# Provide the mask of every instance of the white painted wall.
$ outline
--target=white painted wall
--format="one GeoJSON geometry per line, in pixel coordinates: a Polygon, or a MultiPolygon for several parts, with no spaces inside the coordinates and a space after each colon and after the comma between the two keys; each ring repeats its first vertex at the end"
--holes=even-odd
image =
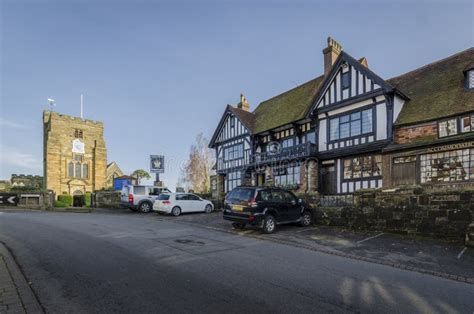
{"type": "Polygon", "coordinates": [[[376,140],[382,140],[387,138],[387,134],[388,130],[387,125],[387,116],[386,103],[383,103],[376,106],[376,136],[376,140]]]}
{"type": "Polygon", "coordinates": [[[326,151],[327,149],[327,119],[325,119],[319,121],[319,134],[318,143],[319,151],[326,151]]]}
{"type": "Polygon", "coordinates": [[[394,103],[393,110],[394,111],[393,118],[393,122],[395,122],[398,117],[398,116],[402,109],[405,101],[401,98],[399,96],[395,95],[394,99],[394,103]]]}

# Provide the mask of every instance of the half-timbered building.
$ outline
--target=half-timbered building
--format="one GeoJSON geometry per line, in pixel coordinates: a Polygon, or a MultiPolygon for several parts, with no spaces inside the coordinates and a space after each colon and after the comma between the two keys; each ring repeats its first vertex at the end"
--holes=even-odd
{"type": "MultiPolygon", "coordinates": [[[[426,160],[432,160],[434,156],[413,155],[410,148],[413,143],[405,138],[420,128],[421,137],[425,136],[425,147],[434,138],[442,143],[455,141],[462,142],[470,136],[474,136],[474,107],[473,100],[474,68],[472,48],[452,57],[392,79],[384,80],[369,68],[367,58],[356,59],[344,51],[339,43],[328,37],[328,46],[323,50],[324,60],[324,74],[281,94],[262,102],[251,113],[249,104],[243,95],[238,106],[228,105],[212,138],[210,146],[216,150],[217,161],[216,168],[220,183],[220,191],[226,192],[238,185],[275,185],[293,189],[300,192],[319,192],[326,195],[338,195],[349,194],[360,189],[386,187],[404,183],[423,183],[433,177],[433,169],[427,176],[426,160]],[[399,148],[409,152],[404,163],[398,154],[399,148]],[[418,170],[410,171],[415,164],[418,170]],[[431,137],[426,137],[427,131],[431,137]]],[[[474,169],[471,177],[470,173],[467,177],[474,179],[474,169]]]]}
{"type": "Polygon", "coordinates": [[[432,188],[461,187],[472,186],[474,182],[474,47],[462,52],[389,80],[392,85],[404,90],[410,99],[406,104],[395,123],[393,143],[384,149],[384,187],[392,187],[403,185],[420,185],[432,188]]]}

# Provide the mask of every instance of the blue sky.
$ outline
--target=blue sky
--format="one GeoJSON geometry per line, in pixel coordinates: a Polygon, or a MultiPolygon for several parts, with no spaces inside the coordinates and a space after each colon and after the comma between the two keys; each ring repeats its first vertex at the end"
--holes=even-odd
{"type": "Polygon", "coordinates": [[[200,131],[210,138],[226,105],[237,103],[241,91],[248,97],[252,110],[262,101],[294,87],[321,74],[323,62],[322,50],[329,35],[339,41],[346,52],[356,57],[367,57],[370,68],[384,78],[392,77],[473,46],[474,40],[474,6],[472,1],[231,1],[44,1],[0,0],[0,94],[0,179],[8,179],[12,173],[42,174],[42,110],[47,108],[47,97],[53,97],[57,103],[56,111],[66,114],[79,115],[80,94],[84,94],[85,118],[104,121],[109,162],[116,161],[126,174],[138,168],[147,168],[150,154],[164,154],[168,160],[166,172],[162,177],[168,186],[174,187],[178,177],[180,165],[185,162],[190,146],[200,131]]]}

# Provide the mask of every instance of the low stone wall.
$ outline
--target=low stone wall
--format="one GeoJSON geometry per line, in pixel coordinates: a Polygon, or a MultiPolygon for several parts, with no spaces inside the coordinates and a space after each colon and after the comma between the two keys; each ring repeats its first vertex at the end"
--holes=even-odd
{"type": "Polygon", "coordinates": [[[15,191],[11,191],[6,193],[0,193],[2,195],[12,196],[16,197],[17,203],[10,203],[6,201],[1,206],[12,207],[24,208],[33,209],[48,209],[53,207],[55,195],[52,191],[45,192],[31,191],[23,191],[19,192],[15,191]]]}
{"type": "Polygon", "coordinates": [[[98,208],[121,208],[120,201],[121,196],[120,191],[98,191],[94,193],[93,193],[91,197],[92,197],[91,207],[98,208]]]}
{"type": "Polygon", "coordinates": [[[354,193],[354,204],[349,206],[320,208],[324,213],[322,221],[329,224],[347,226],[354,228],[392,231],[397,232],[421,234],[455,238],[464,236],[469,224],[474,220],[474,191],[455,190],[451,191],[427,191],[419,187],[388,190],[364,190],[354,193]]]}

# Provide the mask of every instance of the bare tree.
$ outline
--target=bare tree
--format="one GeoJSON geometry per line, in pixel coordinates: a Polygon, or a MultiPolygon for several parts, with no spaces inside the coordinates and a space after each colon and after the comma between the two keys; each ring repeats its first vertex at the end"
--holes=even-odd
{"type": "Polygon", "coordinates": [[[211,170],[215,162],[214,151],[208,148],[209,142],[202,133],[197,135],[195,144],[192,145],[190,149],[189,157],[182,171],[180,178],[178,182],[179,186],[193,189],[196,193],[206,193],[210,192],[210,180],[211,170]]]}

